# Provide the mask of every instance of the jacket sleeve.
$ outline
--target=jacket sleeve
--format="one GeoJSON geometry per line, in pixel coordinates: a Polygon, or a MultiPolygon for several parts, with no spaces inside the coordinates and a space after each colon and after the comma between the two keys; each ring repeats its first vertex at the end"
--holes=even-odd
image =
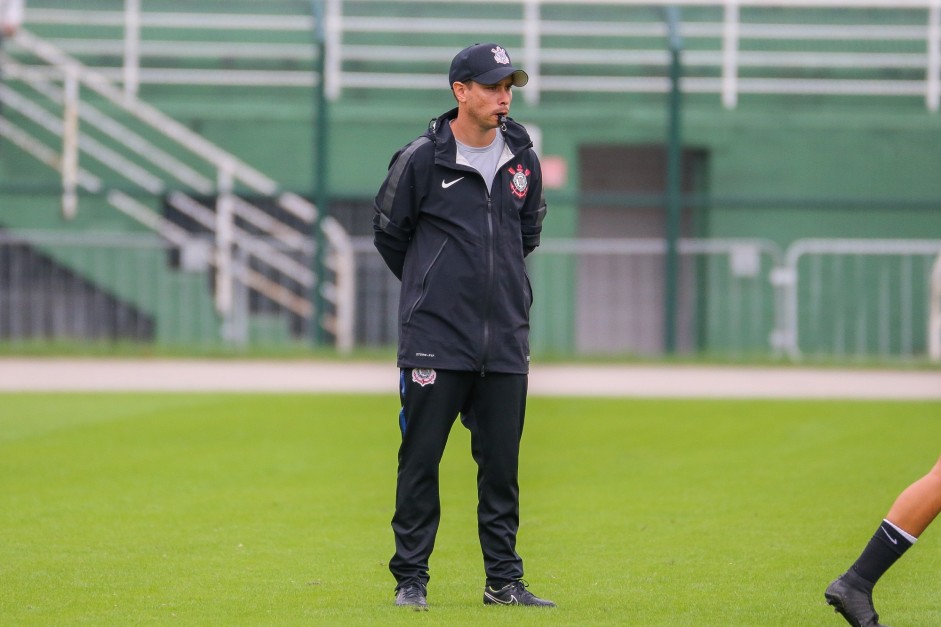
{"type": "Polygon", "coordinates": [[[533,165],[532,170],[531,187],[520,216],[521,222],[521,231],[524,255],[528,255],[540,244],[541,238],[542,223],[548,210],[543,193],[541,166],[535,153],[530,151],[533,165]]]}
{"type": "Polygon", "coordinates": [[[416,140],[394,155],[387,174],[374,201],[374,243],[378,251],[393,274],[401,280],[406,253],[413,233],[422,197],[422,193],[417,183],[415,151],[430,140],[423,137],[416,140]]]}

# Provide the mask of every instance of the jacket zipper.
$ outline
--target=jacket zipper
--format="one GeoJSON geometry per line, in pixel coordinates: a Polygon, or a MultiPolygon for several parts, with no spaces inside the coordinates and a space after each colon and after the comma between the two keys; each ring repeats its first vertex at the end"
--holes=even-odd
{"type": "Polygon", "coordinates": [[[490,318],[492,303],[492,299],[494,275],[494,236],[492,206],[492,198],[489,189],[487,191],[487,224],[488,229],[487,264],[487,275],[484,314],[483,343],[483,350],[481,358],[480,376],[484,377],[486,373],[486,362],[489,354],[490,334],[490,318]]]}
{"type": "MultiPolygon", "coordinates": [[[[495,271],[495,253],[492,200],[491,189],[493,181],[487,182],[481,174],[474,168],[460,164],[454,164],[449,166],[453,169],[475,173],[484,184],[487,201],[487,223],[489,240],[487,250],[487,277],[484,316],[483,339],[484,345],[480,360],[480,377],[486,377],[486,362],[489,355],[490,333],[490,319],[492,304],[492,296],[495,271]]],[[[503,160],[499,163],[495,176],[499,176],[501,168],[523,151],[532,147],[534,143],[530,142],[520,150],[512,153],[509,159],[503,160]]]]}

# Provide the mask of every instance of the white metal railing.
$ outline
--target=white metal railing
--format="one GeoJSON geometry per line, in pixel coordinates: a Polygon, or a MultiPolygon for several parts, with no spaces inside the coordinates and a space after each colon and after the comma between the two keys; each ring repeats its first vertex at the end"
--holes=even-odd
{"type": "MultiPolygon", "coordinates": [[[[545,238],[537,251],[526,260],[536,297],[533,312],[532,349],[557,353],[656,353],[661,339],[664,301],[663,266],[668,244],[661,238],[545,238]],[[565,344],[565,337],[572,337],[571,345],[565,344]]],[[[782,263],[782,251],[771,241],[759,239],[705,239],[683,238],[676,243],[683,270],[678,287],[684,294],[679,307],[681,336],[699,343],[714,354],[780,355],[782,347],[775,343],[780,322],[780,295],[768,281],[769,272],[782,263]]],[[[377,255],[371,237],[352,237],[358,260],[359,283],[363,285],[357,316],[360,321],[358,342],[395,342],[399,284],[377,255]]]]}
{"type": "MultiPolygon", "coordinates": [[[[0,231],[0,341],[67,341],[126,340],[152,344],[181,346],[190,351],[221,346],[305,346],[307,329],[296,332],[296,324],[289,310],[249,298],[248,290],[236,284],[231,294],[233,313],[220,330],[212,296],[204,289],[212,277],[212,237],[190,236],[188,249],[149,233],[60,231],[40,230],[0,231]],[[167,260],[174,257],[180,261],[174,268],[168,267],[167,260]],[[262,320],[263,325],[252,324],[252,320],[262,320]]],[[[236,272],[250,260],[242,250],[232,260],[236,272]]]]}
{"type": "Polygon", "coordinates": [[[311,14],[288,15],[207,13],[192,12],[178,13],[146,11],[139,0],[125,0],[124,11],[45,8],[28,8],[26,25],[66,25],[74,27],[102,27],[114,30],[114,38],[103,38],[100,33],[88,38],[73,36],[49,39],[51,43],[70,55],[94,57],[108,56],[120,60],[117,65],[96,66],[95,70],[110,80],[121,83],[126,93],[136,95],[141,84],[222,85],[280,87],[312,87],[317,79],[310,66],[316,55],[309,39],[315,25],[311,14]],[[141,62],[155,57],[161,59],[187,60],[189,66],[195,60],[203,60],[214,66],[220,59],[253,61],[264,60],[286,61],[309,66],[302,70],[247,69],[221,69],[217,67],[152,67],[141,62]],[[202,30],[216,34],[227,30],[234,34],[230,39],[219,41],[217,35],[208,35],[205,41],[145,39],[144,28],[148,32],[187,31],[202,30]],[[248,33],[301,33],[298,42],[246,42],[244,35],[248,33]]]}
{"type": "MultiPolygon", "coordinates": [[[[660,238],[592,238],[564,239],[552,238],[544,240],[529,265],[531,280],[543,299],[555,289],[560,273],[564,275],[566,264],[573,264],[576,326],[575,346],[593,352],[625,351],[643,354],[657,354],[662,351],[668,318],[675,320],[676,338],[685,351],[697,349],[742,355],[770,350],[772,355],[780,355],[780,347],[775,342],[780,322],[777,296],[767,274],[781,263],[782,254],[778,246],[770,240],[745,238],[677,239],[678,268],[674,286],[673,312],[667,312],[666,258],[669,254],[667,240],[660,238]]],[[[564,293],[548,296],[549,300],[567,299],[564,293]]]]}
{"type": "MultiPolygon", "coordinates": [[[[680,283],[686,299],[679,304],[690,314],[679,317],[686,328],[679,334],[712,355],[847,359],[937,360],[941,327],[941,240],[797,240],[783,253],[772,241],[745,239],[682,239],[677,243],[687,275],[680,283]],[[814,350],[800,350],[813,343],[814,328],[825,340],[814,350]],[[773,286],[781,272],[792,272],[794,281],[773,286]],[[794,345],[774,343],[781,336],[795,339],[794,345]],[[820,265],[824,259],[834,260],[836,265],[820,265]]],[[[652,312],[662,309],[664,242],[659,239],[547,239],[527,261],[536,296],[532,342],[535,349],[560,354],[595,354],[608,351],[627,353],[627,337],[643,338],[645,348],[658,343],[662,327],[652,312]],[[566,345],[562,339],[582,333],[582,340],[566,345]],[[587,270],[596,288],[583,290],[587,270]]],[[[185,321],[206,320],[213,306],[202,290],[190,290],[185,286],[204,285],[211,268],[210,241],[190,238],[191,249],[180,250],[197,261],[180,261],[189,276],[188,283],[167,282],[164,256],[174,248],[154,237],[135,234],[18,231],[0,234],[0,249],[12,245],[34,247],[39,254],[54,250],[70,261],[65,267],[89,269],[98,290],[112,294],[149,315],[163,307],[175,312],[164,322],[165,338],[194,338],[195,344],[219,342],[205,321],[194,327],[185,321]],[[161,251],[161,256],[126,255],[131,250],[161,251]]],[[[390,344],[395,342],[399,283],[383,264],[369,236],[347,239],[356,257],[362,285],[355,313],[358,345],[390,344]]],[[[52,264],[36,263],[47,279],[38,282],[8,257],[0,256],[0,333],[12,327],[2,319],[28,321],[75,317],[72,299],[81,296],[79,291],[61,288],[63,282],[49,279],[52,264]],[[34,300],[13,297],[26,291],[40,297],[34,300]]],[[[244,290],[238,285],[231,295],[236,313],[232,323],[244,333],[251,306],[244,290]]],[[[285,338],[276,332],[272,337],[254,336],[257,341],[271,345],[285,338]]],[[[235,268],[246,264],[246,253],[233,258],[235,268]]]]}
{"type": "Polygon", "coordinates": [[[930,359],[934,362],[941,362],[941,254],[939,254],[933,265],[931,275],[930,300],[929,328],[928,332],[929,342],[929,353],[930,359]]]}
{"type": "Polygon", "coordinates": [[[915,294],[930,294],[936,282],[929,269],[919,273],[914,261],[927,265],[941,254],[941,240],[845,239],[809,239],[797,240],[787,248],[783,265],[773,272],[772,281],[781,289],[782,301],[781,339],[786,353],[793,359],[800,359],[803,353],[801,346],[801,321],[804,316],[819,321],[825,318],[839,327],[821,332],[833,337],[840,344],[832,351],[839,356],[852,353],[865,354],[866,349],[846,344],[851,331],[858,345],[866,345],[874,336],[882,353],[891,354],[889,343],[899,343],[899,352],[910,355],[914,352],[919,320],[926,322],[929,348],[936,320],[931,312],[937,305],[935,295],[931,295],[929,304],[915,294]],[[818,261],[824,258],[835,258],[837,265],[830,271],[835,277],[829,284],[819,269],[802,279],[799,264],[804,260],[818,261]],[[801,283],[809,283],[804,299],[823,304],[827,298],[838,300],[839,307],[830,307],[829,313],[824,313],[825,305],[820,305],[819,315],[808,315],[808,304],[801,305],[801,283]],[[900,265],[895,268],[883,267],[877,270],[865,266],[866,260],[897,259],[900,265]],[[845,290],[856,292],[860,300],[846,300],[845,290]],[[921,288],[915,283],[920,278],[925,281],[921,288]],[[851,311],[851,320],[843,315],[851,311]]]}
{"type": "MultiPolygon", "coordinates": [[[[234,224],[236,215],[283,242],[291,241],[308,255],[314,254],[309,238],[233,195],[236,182],[261,195],[275,199],[280,207],[309,225],[317,221],[317,208],[296,194],[280,190],[276,182],[124,90],[120,91],[111,81],[29,32],[22,29],[16,36],[17,45],[46,62],[64,84],[62,90],[37,73],[4,54],[0,58],[8,78],[19,79],[56,106],[62,106],[61,118],[6,85],[0,85],[0,100],[52,134],[62,138],[63,151],[60,159],[55,151],[4,119],[0,131],[10,136],[13,141],[63,175],[63,214],[72,218],[76,210],[78,184],[90,191],[101,191],[101,180],[78,166],[78,153],[83,152],[154,196],[165,195],[170,204],[216,235],[216,304],[221,315],[228,315],[232,307],[233,282],[239,281],[299,315],[324,325],[336,338],[337,347],[345,351],[351,349],[353,260],[342,228],[329,216],[320,221],[330,247],[324,261],[334,274],[336,286],[316,285],[313,270],[234,224]],[[79,86],[90,89],[175,142],[177,146],[200,157],[217,171],[214,182],[79,98],[79,86]],[[159,174],[141,166],[89,136],[79,132],[79,118],[98,129],[149,162],[200,193],[219,192],[215,213],[182,191],[173,191],[159,174]],[[236,267],[231,260],[236,244],[261,262],[300,284],[302,293],[295,293],[245,264],[236,267]],[[325,299],[333,305],[335,315],[314,311],[306,295],[313,289],[319,290],[325,299]]],[[[123,192],[112,190],[105,195],[110,204],[179,245],[184,245],[187,235],[159,214],[123,192]]]]}
{"type": "MultiPolygon", "coordinates": [[[[713,354],[740,354],[784,356],[796,361],[808,358],[853,359],[939,360],[941,344],[941,240],[807,239],[794,241],[783,252],[772,241],[745,239],[683,239],[677,242],[684,268],[678,286],[682,293],[679,331],[688,338],[702,332],[703,348],[713,354]]],[[[547,238],[527,262],[535,294],[532,346],[555,353],[627,352],[631,341],[655,352],[662,336],[665,242],[658,238],[547,238]],[[579,343],[578,332],[591,346],[590,350],[579,343]]],[[[353,237],[363,291],[357,311],[362,335],[356,342],[394,342],[399,285],[375,253],[371,238],[353,237]]]]}
{"type": "MultiPolygon", "coordinates": [[[[532,81],[522,96],[532,103],[549,94],[571,92],[668,92],[667,26],[660,20],[626,11],[615,20],[591,18],[553,17],[555,8],[656,9],[674,5],[691,13],[712,9],[710,16],[695,15],[679,23],[680,36],[698,42],[683,54],[685,91],[718,94],[725,107],[735,107],[741,94],[862,95],[921,97],[932,112],[941,105],[941,0],[584,0],[504,0],[500,15],[485,16],[479,0],[388,0],[382,3],[362,0],[323,0],[325,44],[324,79],[327,96],[337,100],[345,89],[442,89],[442,73],[427,74],[429,61],[446,67],[454,52],[455,38],[507,40],[532,81]],[[875,12],[859,23],[825,21],[813,13],[820,8],[875,12]],[[817,42],[855,43],[863,49],[838,51],[814,46],[817,42]],[[911,23],[894,24],[878,17],[907,10],[911,23]],[[896,77],[888,78],[865,70],[895,70],[896,77]],[[776,8],[780,20],[753,12],[776,8]],[[426,16],[422,5],[435,6],[436,16],[426,16]],[[821,77],[801,73],[828,71],[835,76],[821,77]],[[393,39],[409,45],[387,43],[393,39]]],[[[65,38],[54,40],[63,50],[78,55],[109,55],[119,60],[115,65],[94,68],[133,95],[141,83],[243,85],[281,87],[310,87],[319,79],[313,71],[314,45],[302,41],[246,42],[246,33],[313,33],[315,19],[309,14],[286,15],[154,12],[143,9],[139,0],[126,0],[125,11],[92,11],[28,8],[26,24],[99,26],[115,28],[115,38],[65,38]],[[309,66],[296,69],[219,69],[220,59],[277,59],[309,66]],[[175,41],[159,38],[183,29],[234,33],[224,41],[175,41]],[[154,67],[144,59],[204,59],[206,68],[154,67]]]]}

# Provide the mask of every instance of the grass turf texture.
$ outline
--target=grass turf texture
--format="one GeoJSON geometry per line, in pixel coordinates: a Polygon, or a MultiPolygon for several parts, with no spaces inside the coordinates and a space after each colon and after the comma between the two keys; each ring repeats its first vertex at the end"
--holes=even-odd
{"type": "MultiPolygon", "coordinates": [[[[899,491],[928,470],[939,454],[941,404],[910,402],[851,402],[531,399],[522,455],[522,526],[518,544],[534,592],[557,601],[557,610],[482,606],[483,573],[476,535],[474,470],[467,432],[457,422],[442,467],[443,519],[431,565],[430,612],[419,615],[392,606],[393,582],[385,566],[393,548],[390,527],[398,438],[397,399],[387,396],[144,394],[0,394],[0,622],[10,625],[49,624],[428,624],[842,625],[823,600],[823,587],[855,559],[899,491]]],[[[931,528],[876,589],[877,607],[889,624],[941,624],[938,533],[931,528]]]]}

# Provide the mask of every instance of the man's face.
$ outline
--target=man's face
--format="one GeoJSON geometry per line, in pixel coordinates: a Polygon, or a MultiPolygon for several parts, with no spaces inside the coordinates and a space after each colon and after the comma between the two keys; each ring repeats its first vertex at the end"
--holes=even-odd
{"type": "Polygon", "coordinates": [[[460,83],[455,83],[455,92],[458,98],[462,103],[468,117],[482,128],[497,128],[500,124],[499,119],[501,115],[508,115],[512,98],[512,77],[508,77],[493,85],[486,85],[474,82],[460,83]]]}

